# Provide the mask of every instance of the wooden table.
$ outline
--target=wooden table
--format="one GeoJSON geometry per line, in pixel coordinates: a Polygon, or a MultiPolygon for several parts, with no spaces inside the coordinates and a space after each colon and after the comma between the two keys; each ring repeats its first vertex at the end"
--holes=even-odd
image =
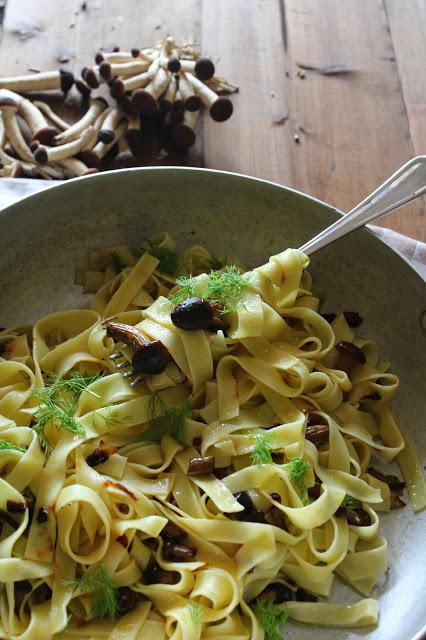
{"type": "MultiPolygon", "coordinates": [[[[191,164],[239,172],[275,181],[304,191],[345,210],[351,208],[410,157],[426,150],[426,77],[424,70],[426,55],[426,0],[162,0],[54,0],[7,0],[0,53],[0,70],[2,75],[26,73],[29,68],[53,69],[59,66],[71,68],[78,73],[83,66],[91,63],[98,48],[119,44],[124,48],[141,45],[148,46],[169,33],[182,40],[196,39],[204,52],[220,58],[217,65],[219,73],[240,86],[240,93],[234,96],[235,113],[229,121],[219,125],[205,116],[200,129],[199,142],[190,157],[191,164]]],[[[425,201],[418,201],[382,220],[382,224],[418,239],[426,240],[425,201]]]]}

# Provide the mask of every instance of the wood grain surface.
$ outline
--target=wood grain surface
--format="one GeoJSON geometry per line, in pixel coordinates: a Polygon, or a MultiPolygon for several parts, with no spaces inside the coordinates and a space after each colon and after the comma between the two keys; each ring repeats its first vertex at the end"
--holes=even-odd
{"type": "MultiPolygon", "coordinates": [[[[188,163],[243,173],[275,181],[304,191],[345,210],[350,209],[409,158],[426,150],[426,77],[424,73],[426,54],[426,3],[422,0],[208,0],[121,0],[117,3],[110,0],[7,0],[0,52],[0,74],[28,73],[28,69],[70,68],[76,72],[91,62],[99,47],[150,45],[167,33],[185,41],[198,40],[202,51],[217,59],[217,72],[240,86],[240,93],[232,97],[236,111],[229,121],[219,124],[205,116],[199,128],[198,140],[188,159],[188,163]]],[[[387,216],[379,223],[418,239],[426,240],[425,201],[416,201],[399,212],[387,216]]],[[[76,117],[79,99],[74,93],[68,100],[69,117],[76,117]]]]}

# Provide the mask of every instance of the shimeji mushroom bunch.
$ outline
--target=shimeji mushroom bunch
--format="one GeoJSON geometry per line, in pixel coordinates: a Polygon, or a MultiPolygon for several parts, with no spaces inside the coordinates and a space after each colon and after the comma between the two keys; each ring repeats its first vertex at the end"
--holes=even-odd
{"type": "Polygon", "coordinates": [[[47,103],[37,100],[33,101],[20,94],[35,91],[61,90],[66,94],[74,84],[73,73],[64,70],[0,79],[0,161],[2,165],[0,175],[12,177],[25,176],[61,179],[83,175],[98,171],[102,159],[113,146],[118,150],[113,167],[120,168],[137,165],[135,151],[140,146],[143,130],[160,124],[161,132],[171,146],[178,150],[189,149],[195,142],[195,127],[203,105],[207,107],[213,120],[220,122],[227,120],[232,114],[233,106],[227,95],[239,89],[215,74],[215,66],[211,59],[200,57],[193,44],[180,46],[169,36],[153,48],[127,51],[97,52],[95,59],[96,65],[82,69],[82,77],[75,80],[75,85],[86,100],[87,110],[78,122],[70,124],[56,114],[47,103]],[[104,95],[93,96],[93,90],[103,91],[104,95]]]}

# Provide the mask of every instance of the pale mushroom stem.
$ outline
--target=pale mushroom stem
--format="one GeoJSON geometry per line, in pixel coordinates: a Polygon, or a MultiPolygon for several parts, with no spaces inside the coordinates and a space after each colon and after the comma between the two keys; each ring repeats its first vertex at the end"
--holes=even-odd
{"type": "Polygon", "coordinates": [[[79,137],[84,130],[90,125],[94,123],[99,114],[105,110],[107,106],[106,102],[102,97],[91,100],[89,108],[80,120],[75,123],[65,131],[55,136],[54,141],[54,145],[61,145],[69,142],[79,137]]]}
{"type": "Polygon", "coordinates": [[[52,147],[39,146],[34,153],[34,157],[37,163],[42,164],[47,164],[51,162],[54,162],[60,159],[68,158],[80,152],[92,137],[94,132],[93,126],[88,126],[82,133],[80,137],[60,146],[52,147]]]}

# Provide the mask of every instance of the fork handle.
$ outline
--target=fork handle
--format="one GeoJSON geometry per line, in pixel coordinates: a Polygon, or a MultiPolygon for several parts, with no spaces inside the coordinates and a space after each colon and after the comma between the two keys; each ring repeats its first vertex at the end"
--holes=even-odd
{"type": "Polygon", "coordinates": [[[320,233],[300,247],[300,250],[309,255],[322,248],[341,237],[378,218],[406,204],[426,192],[426,156],[417,156],[404,165],[358,205],[320,233]]]}

